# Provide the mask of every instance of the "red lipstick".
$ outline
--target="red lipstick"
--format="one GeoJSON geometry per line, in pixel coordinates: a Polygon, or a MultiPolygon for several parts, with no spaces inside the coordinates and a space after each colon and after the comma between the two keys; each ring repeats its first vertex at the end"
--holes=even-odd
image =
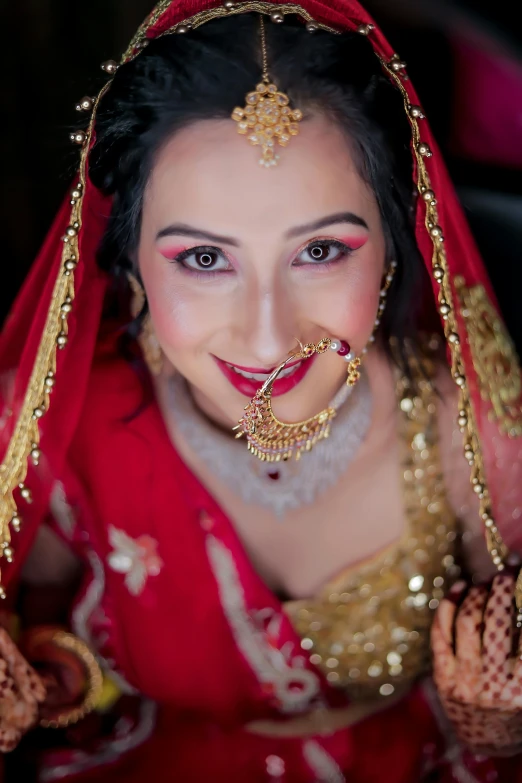
{"type": "MultiPolygon", "coordinates": [[[[248,398],[252,398],[261,387],[265,381],[248,378],[238,373],[234,368],[247,373],[269,375],[275,368],[268,369],[248,368],[230,363],[225,362],[217,357],[213,356],[217,365],[229,382],[241,393],[248,398]]],[[[309,358],[301,360],[297,359],[293,362],[289,363],[285,369],[297,367],[290,375],[277,379],[274,383],[273,388],[273,397],[279,396],[285,394],[298,385],[308,372],[316,358],[315,355],[309,358]]]]}

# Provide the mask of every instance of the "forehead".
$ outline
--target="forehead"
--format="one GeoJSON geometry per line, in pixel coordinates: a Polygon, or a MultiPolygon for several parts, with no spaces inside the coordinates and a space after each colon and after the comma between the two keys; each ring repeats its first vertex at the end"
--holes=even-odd
{"type": "Polygon", "coordinates": [[[144,221],[153,223],[155,228],[168,220],[190,221],[197,217],[206,221],[206,227],[216,225],[221,230],[229,229],[237,235],[239,221],[241,229],[286,230],[289,225],[316,219],[322,215],[348,209],[367,218],[377,208],[371,191],[359,175],[347,137],[336,124],[322,117],[316,117],[301,123],[299,136],[293,137],[288,147],[279,148],[280,159],[278,166],[267,169],[259,165],[260,148],[251,146],[244,136],[238,135],[235,123],[228,120],[216,120],[197,122],[173,135],[157,154],[145,195],[144,221]]]}

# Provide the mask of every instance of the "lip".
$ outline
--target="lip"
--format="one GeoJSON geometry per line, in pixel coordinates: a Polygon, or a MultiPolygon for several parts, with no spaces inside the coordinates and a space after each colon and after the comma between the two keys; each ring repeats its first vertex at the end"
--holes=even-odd
{"type": "MultiPolygon", "coordinates": [[[[269,369],[263,368],[254,368],[237,365],[231,362],[226,363],[231,365],[237,369],[244,372],[251,373],[267,374],[268,375],[272,373],[276,368],[275,366],[269,369]]],[[[301,359],[296,359],[296,360],[287,364],[285,368],[289,368],[297,364],[303,360],[301,359]]]]}
{"type": "MultiPolygon", "coordinates": [[[[262,386],[264,382],[246,378],[241,376],[228,366],[229,364],[245,372],[269,374],[273,370],[248,368],[230,363],[226,363],[214,355],[213,357],[217,365],[229,382],[241,393],[251,399],[262,386]]],[[[274,382],[272,394],[273,397],[280,396],[287,393],[298,385],[310,369],[316,357],[315,355],[305,360],[297,360],[287,365],[288,368],[301,362],[301,366],[290,376],[278,379],[274,382]]]]}

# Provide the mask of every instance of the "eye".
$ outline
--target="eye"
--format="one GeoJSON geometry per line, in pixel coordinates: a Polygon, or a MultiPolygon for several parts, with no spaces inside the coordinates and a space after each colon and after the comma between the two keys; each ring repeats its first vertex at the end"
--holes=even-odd
{"type": "Polygon", "coordinates": [[[185,250],[172,260],[180,264],[188,270],[194,271],[199,273],[228,271],[232,269],[231,264],[223,253],[218,248],[212,247],[198,247],[185,250]]]}
{"type": "Polygon", "coordinates": [[[297,255],[296,259],[293,263],[294,266],[317,265],[336,262],[347,256],[353,250],[341,241],[332,239],[325,239],[323,240],[316,240],[309,244],[297,255]]]}

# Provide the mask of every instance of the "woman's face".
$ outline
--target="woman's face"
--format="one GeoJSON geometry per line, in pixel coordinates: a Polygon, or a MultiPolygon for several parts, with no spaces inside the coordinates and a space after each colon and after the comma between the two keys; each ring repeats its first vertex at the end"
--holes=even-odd
{"type": "MultiPolygon", "coordinates": [[[[280,150],[280,165],[267,169],[259,165],[260,152],[237,133],[233,121],[204,121],[187,128],[173,136],[158,155],[145,195],[138,260],[156,336],[168,360],[187,380],[198,404],[213,420],[233,426],[265,377],[301,343],[315,342],[326,336],[345,339],[358,354],[369,339],[376,316],[385,256],[384,236],[375,196],[357,173],[349,145],[339,128],[321,116],[305,122],[288,147],[280,150]]],[[[273,406],[278,418],[295,422],[312,416],[328,405],[346,377],[346,363],[332,351],[290,367],[288,376],[275,383],[273,406]]]]}

